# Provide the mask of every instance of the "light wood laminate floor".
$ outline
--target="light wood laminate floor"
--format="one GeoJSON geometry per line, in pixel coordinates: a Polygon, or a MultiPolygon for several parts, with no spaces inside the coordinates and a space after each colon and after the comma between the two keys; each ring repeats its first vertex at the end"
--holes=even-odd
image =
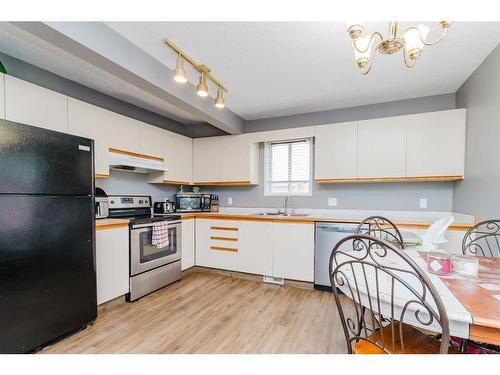
{"type": "Polygon", "coordinates": [[[133,304],[115,300],[99,307],[98,317],[94,325],[42,351],[42,353],[346,353],[346,346],[333,295],[325,292],[292,287],[271,285],[256,281],[240,279],[206,272],[194,272],[184,276],[182,280],[145,297],[133,304]]]}

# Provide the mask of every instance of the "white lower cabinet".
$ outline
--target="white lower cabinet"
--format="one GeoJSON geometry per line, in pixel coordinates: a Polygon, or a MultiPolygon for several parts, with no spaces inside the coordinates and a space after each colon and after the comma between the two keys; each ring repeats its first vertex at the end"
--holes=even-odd
{"type": "Polygon", "coordinates": [[[273,269],[272,241],[273,237],[273,230],[271,222],[261,222],[239,221],[238,226],[239,231],[238,234],[239,249],[238,258],[238,271],[248,273],[263,275],[272,275],[273,269]]]}
{"type": "Polygon", "coordinates": [[[5,119],[5,75],[1,73],[0,74],[0,117],[1,119],[5,119]]]}
{"type": "Polygon", "coordinates": [[[184,270],[193,267],[195,264],[195,219],[190,219],[186,220],[182,220],[181,233],[182,255],[181,265],[181,269],[184,270]]]}
{"type": "Polygon", "coordinates": [[[312,282],[314,278],[314,223],[280,223],[261,221],[239,221],[202,219],[196,218],[196,265],[200,266],[289,279],[312,282]]]}
{"type": "Polygon", "coordinates": [[[227,220],[200,219],[196,218],[196,265],[227,270],[237,271],[238,267],[238,253],[239,249],[238,236],[238,222],[227,220]]]}
{"type": "Polygon", "coordinates": [[[273,265],[273,276],[281,278],[312,282],[314,281],[314,223],[279,223],[273,222],[273,239],[272,243],[273,265]]]}
{"type": "Polygon", "coordinates": [[[97,287],[97,303],[100,304],[121,296],[129,292],[129,231],[127,226],[122,228],[96,230],[96,265],[97,287]]]}

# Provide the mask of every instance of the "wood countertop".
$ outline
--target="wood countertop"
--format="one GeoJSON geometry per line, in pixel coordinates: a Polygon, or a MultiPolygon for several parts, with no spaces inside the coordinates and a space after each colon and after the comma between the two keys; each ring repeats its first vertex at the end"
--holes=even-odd
{"type": "MultiPolygon", "coordinates": [[[[353,218],[353,219],[318,216],[311,215],[303,216],[280,216],[249,214],[240,214],[213,212],[198,212],[196,213],[189,213],[181,214],[183,220],[188,220],[196,218],[205,219],[226,220],[249,221],[277,222],[292,223],[308,223],[312,224],[316,222],[328,222],[351,223],[357,224],[362,220],[353,218]]],[[[417,229],[427,229],[433,222],[422,221],[394,220],[393,222],[399,227],[417,229]]],[[[449,228],[449,230],[465,231],[474,225],[474,223],[453,223],[449,228]]]]}
{"type": "Polygon", "coordinates": [[[96,230],[103,230],[120,228],[124,228],[128,227],[129,223],[129,219],[96,219],[95,222],[96,230]]]}

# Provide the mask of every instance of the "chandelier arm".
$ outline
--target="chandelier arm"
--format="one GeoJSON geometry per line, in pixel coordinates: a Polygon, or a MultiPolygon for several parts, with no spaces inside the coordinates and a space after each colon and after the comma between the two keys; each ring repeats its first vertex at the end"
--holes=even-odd
{"type": "Polygon", "coordinates": [[[374,38],[377,36],[383,41],[383,37],[379,32],[375,32],[371,34],[370,41],[367,46],[366,49],[362,50],[361,50],[357,47],[355,39],[352,40],[352,44],[354,49],[359,53],[366,53],[370,47],[372,43],[374,38]]]}
{"type": "Polygon", "coordinates": [[[406,67],[410,68],[414,67],[416,60],[410,59],[414,62],[411,64],[408,63],[408,55],[407,51],[406,46],[407,45],[403,44],[403,54],[404,62],[406,66],[406,67]]]}
{"type": "Polygon", "coordinates": [[[415,26],[408,28],[405,32],[405,33],[410,30],[416,30],[422,43],[427,46],[429,46],[434,45],[438,43],[444,38],[447,33],[449,26],[443,29],[443,31],[440,37],[434,41],[430,42],[427,42],[422,36],[419,29],[416,27],[415,26]]]}

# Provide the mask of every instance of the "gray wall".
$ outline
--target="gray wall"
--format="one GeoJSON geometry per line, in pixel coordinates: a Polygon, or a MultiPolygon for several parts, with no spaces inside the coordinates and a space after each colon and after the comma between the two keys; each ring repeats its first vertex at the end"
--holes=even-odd
{"type": "Polygon", "coordinates": [[[437,111],[451,109],[455,109],[455,93],[439,95],[382,103],[318,112],[256,120],[247,121],[245,127],[245,132],[256,132],[270,130],[327,124],[358,120],[362,120],[418,113],[437,111]]]}
{"type": "MultiPolygon", "coordinates": [[[[336,208],[328,207],[328,197],[336,197],[338,201],[337,208],[346,209],[368,209],[419,210],[419,198],[428,198],[428,210],[435,210],[452,211],[453,191],[451,182],[427,183],[390,183],[368,184],[313,184],[313,195],[306,197],[294,197],[292,201],[292,207],[301,208],[336,208]]],[[[203,191],[219,194],[221,206],[228,206],[227,198],[232,197],[234,206],[273,207],[283,207],[284,197],[264,197],[264,186],[262,182],[264,177],[263,159],[264,155],[262,144],[260,150],[259,177],[261,183],[257,186],[223,186],[214,188],[202,187],[203,191]]]]}
{"type": "Polygon", "coordinates": [[[500,219],[500,78],[500,45],[489,56],[468,79],[457,92],[457,107],[467,107],[466,157],[465,180],[455,183],[453,205],[455,210],[475,213],[479,215],[481,219],[500,219]]]}
{"type": "Polygon", "coordinates": [[[124,194],[139,195],[147,195],[152,196],[153,201],[162,201],[166,198],[173,200],[177,187],[171,185],[153,184],[147,184],[146,175],[138,173],[111,170],[110,173],[111,177],[107,179],[97,179],[95,183],[96,187],[100,187],[109,195],[120,195],[124,194]]]}

